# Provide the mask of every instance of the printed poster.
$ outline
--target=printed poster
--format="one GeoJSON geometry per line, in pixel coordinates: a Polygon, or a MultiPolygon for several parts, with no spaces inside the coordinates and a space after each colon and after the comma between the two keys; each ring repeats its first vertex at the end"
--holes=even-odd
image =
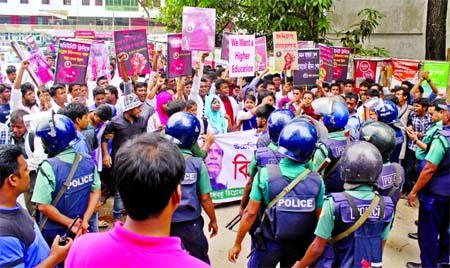
{"type": "Polygon", "coordinates": [[[191,51],[182,50],[181,41],[182,43],[182,34],[169,34],[167,38],[168,64],[168,77],[170,78],[186,76],[192,74],[192,55],[191,51]]]}
{"type": "Polygon", "coordinates": [[[392,87],[396,86],[400,86],[402,81],[407,80],[413,83],[414,85],[418,80],[418,74],[420,61],[418,60],[400,59],[392,59],[392,80],[391,84],[392,87]]]}
{"type": "Polygon", "coordinates": [[[256,44],[255,51],[256,55],[255,56],[255,66],[257,67],[257,71],[263,71],[267,69],[267,51],[266,38],[267,37],[263,36],[255,39],[256,44]]]}
{"type": "Polygon", "coordinates": [[[347,79],[348,69],[350,50],[350,48],[346,47],[332,47],[333,51],[333,74],[332,79],[336,81],[337,80],[345,80],[347,79]]]}
{"type": "Polygon", "coordinates": [[[298,52],[297,47],[298,46],[297,41],[297,33],[294,31],[284,31],[280,32],[274,32],[273,35],[274,59],[274,68],[276,72],[281,72],[285,70],[293,70],[297,69],[298,52]]]}
{"type": "Polygon", "coordinates": [[[34,35],[28,35],[25,39],[31,49],[28,59],[30,68],[35,74],[39,80],[41,85],[44,85],[49,82],[54,80],[53,73],[50,66],[47,61],[41,49],[37,45],[33,36],[34,35]]]}
{"type": "Polygon", "coordinates": [[[88,64],[90,53],[90,49],[91,45],[87,43],[78,42],[65,40],[59,40],[58,54],[56,64],[56,68],[55,83],[59,83],[67,85],[78,84],[86,84],[86,76],[88,64]]]}
{"type": "Polygon", "coordinates": [[[114,32],[114,37],[115,51],[117,56],[122,52],[126,53],[125,63],[128,75],[132,76],[136,74],[138,75],[150,73],[150,63],[148,51],[147,38],[147,34],[145,29],[140,29],[136,30],[123,30],[114,32]]]}
{"type": "Polygon", "coordinates": [[[109,67],[110,69],[109,54],[108,45],[103,41],[94,41],[91,45],[91,49],[87,73],[89,81],[97,81],[97,77],[106,77],[109,81],[110,77],[110,72],[109,67]]]}
{"type": "MultiPolygon", "coordinates": [[[[433,84],[437,87],[440,93],[445,94],[447,89],[448,84],[449,68],[449,62],[426,61],[423,61],[423,71],[428,71],[429,73],[428,77],[432,80],[433,84]]],[[[424,89],[424,95],[429,95],[432,91],[431,86],[425,81],[421,84],[424,89]]]]}
{"type": "Polygon", "coordinates": [[[334,54],[333,48],[323,44],[318,44],[318,46],[320,53],[320,64],[319,79],[325,82],[331,83],[333,79],[334,54]]]}
{"type": "Polygon", "coordinates": [[[243,77],[254,76],[255,72],[255,35],[229,35],[229,52],[230,50],[229,59],[229,77],[243,77]]]}
{"type": "Polygon", "coordinates": [[[259,134],[257,134],[255,129],[241,132],[234,132],[216,135],[216,139],[212,146],[208,149],[208,155],[205,159],[205,163],[210,179],[213,191],[210,193],[214,203],[221,203],[240,200],[243,194],[244,188],[248,178],[248,167],[256,149],[256,142],[259,134]]]}
{"type": "Polygon", "coordinates": [[[205,8],[189,7],[183,6],[182,35],[182,46],[183,50],[198,51],[214,51],[215,45],[215,27],[216,13],[215,9],[209,8],[205,8]]]}
{"type": "Polygon", "coordinates": [[[357,92],[359,92],[359,84],[363,81],[368,78],[372,79],[375,81],[376,78],[377,62],[376,60],[366,59],[354,59],[354,69],[355,67],[354,76],[354,80],[355,84],[354,86],[357,92]]]}
{"type": "Polygon", "coordinates": [[[294,85],[303,86],[312,86],[316,85],[316,80],[319,79],[320,61],[319,53],[319,49],[315,48],[309,48],[304,49],[298,49],[298,65],[297,70],[294,71],[294,85]]]}
{"type": "Polygon", "coordinates": [[[221,54],[220,58],[223,60],[229,61],[229,36],[234,34],[230,32],[224,32],[222,37],[221,50],[221,54]]]}

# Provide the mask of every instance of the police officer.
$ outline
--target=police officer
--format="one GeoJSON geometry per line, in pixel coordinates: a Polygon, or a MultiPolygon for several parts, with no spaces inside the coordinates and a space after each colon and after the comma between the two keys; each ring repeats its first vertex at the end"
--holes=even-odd
{"type": "Polygon", "coordinates": [[[358,141],[348,146],[341,158],[341,173],[344,184],[345,191],[340,193],[332,193],[330,197],[326,198],[323,207],[315,233],[316,237],[301,260],[296,263],[293,267],[309,267],[318,260],[315,267],[381,267],[382,257],[382,250],[388,234],[393,217],[394,206],[390,198],[377,196],[374,187],[378,177],[382,170],[382,157],[376,146],[364,141],[358,141]],[[335,238],[351,227],[364,213],[371,205],[375,206],[366,220],[352,233],[347,233],[341,241],[335,238]],[[328,239],[333,237],[337,241],[333,244],[327,244],[328,239]]]}
{"type": "Polygon", "coordinates": [[[62,196],[55,205],[54,200],[64,186],[71,170],[73,163],[75,162],[76,154],[72,145],[77,136],[75,127],[71,119],[63,115],[56,114],[52,114],[51,118],[46,118],[39,122],[36,129],[36,135],[41,138],[43,144],[50,157],[42,163],[38,171],[35,188],[32,198],[32,202],[38,203],[38,208],[41,214],[41,225],[46,221],[42,231],[44,237],[50,245],[56,235],[63,235],[73,222],[77,216],[81,218],[74,225],[72,232],[78,231],[85,233],[92,230],[93,222],[90,223],[91,217],[95,209],[100,197],[100,179],[95,165],[91,157],[85,154],[79,154],[80,158],[79,162],[68,188],[64,191],[62,196]],[[43,218],[48,217],[48,222],[43,218]]]}
{"type": "Polygon", "coordinates": [[[439,135],[434,135],[425,158],[426,163],[416,183],[408,196],[408,202],[410,206],[414,206],[415,198],[419,195],[418,241],[419,243],[421,264],[410,262],[407,263],[407,267],[448,267],[450,251],[449,248],[449,231],[450,197],[450,157],[449,153],[450,135],[450,105],[439,104],[432,110],[431,114],[433,122],[443,121],[444,126],[439,135]]]}
{"type": "Polygon", "coordinates": [[[319,173],[311,171],[310,162],[315,150],[318,138],[316,129],[307,121],[299,119],[288,123],[280,133],[278,151],[285,156],[278,165],[268,165],[260,170],[261,175],[256,175],[250,195],[250,200],[244,211],[237,236],[234,245],[228,252],[228,261],[235,262],[241,250],[241,242],[255,220],[260,206],[266,208],[261,220],[261,225],[256,232],[258,242],[248,263],[248,267],[275,267],[279,262],[281,267],[292,266],[295,261],[303,255],[311,239],[322,205],[325,188],[319,173]],[[293,188],[283,191],[288,185],[293,188]]]}
{"type": "Polygon", "coordinates": [[[347,124],[349,116],[348,110],[345,104],[335,97],[331,98],[323,98],[315,100],[312,104],[315,112],[323,116],[323,122],[329,133],[328,138],[322,139],[314,158],[314,166],[319,167],[325,158],[329,157],[331,161],[323,173],[323,178],[325,182],[326,192],[339,192],[343,190],[343,182],[340,177],[340,159],[346,147],[350,142],[350,134],[348,130],[344,129],[347,124]]]}
{"type": "Polygon", "coordinates": [[[294,118],[294,114],[290,110],[286,109],[278,109],[271,113],[268,119],[268,134],[270,138],[270,144],[266,147],[261,147],[256,150],[255,154],[250,163],[248,172],[249,178],[246,184],[243,196],[241,200],[240,207],[240,213],[241,215],[247,204],[250,192],[254,177],[259,169],[269,164],[278,164],[283,157],[283,155],[277,152],[278,148],[278,141],[280,133],[286,124],[290,122],[294,118]]]}
{"type": "Polygon", "coordinates": [[[383,196],[391,197],[395,207],[399,199],[401,189],[405,180],[405,173],[403,167],[397,163],[391,163],[389,160],[390,156],[396,145],[395,133],[393,129],[386,124],[381,122],[370,122],[361,128],[360,135],[360,140],[369,142],[377,147],[381,154],[383,162],[383,168],[377,180],[378,192],[383,196]]]}
{"type": "Polygon", "coordinates": [[[382,105],[375,105],[373,108],[377,115],[377,120],[384,123],[389,125],[395,132],[396,144],[394,149],[390,156],[390,162],[394,162],[399,163],[400,159],[405,158],[401,154],[402,150],[406,150],[406,143],[405,136],[402,131],[397,125],[399,124],[398,117],[398,111],[397,107],[393,102],[388,100],[384,100],[384,102],[380,103],[382,105]],[[402,148],[405,147],[405,149],[402,148]]]}
{"type": "Polygon", "coordinates": [[[193,156],[191,149],[199,137],[200,131],[200,122],[193,114],[185,112],[179,112],[172,115],[167,122],[165,130],[165,137],[171,140],[177,144],[184,156],[186,163],[186,167],[185,176],[181,183],[182,199],[179,206],[173,215],[171,227],[171,235],[180,237],[184,247],[191,255],[202,260],[207,263],[211,263],[208,256],[208,243],[203,231],[204,221],[201,215],[202,206],[210,220],[208,225],[208,229],[211,233],[210,237],[214,237],[218,231],[218,227],[213,204],[209,193],[212,189],[209,176],[202,158],[193,156]]]}

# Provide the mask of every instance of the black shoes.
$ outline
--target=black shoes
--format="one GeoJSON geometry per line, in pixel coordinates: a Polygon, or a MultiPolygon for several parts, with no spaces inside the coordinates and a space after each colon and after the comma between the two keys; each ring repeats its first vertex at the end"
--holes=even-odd
{"type": "Polygon", "coordinates": [[[419,263],[411,262],[407,262],[406,265],[407,268],[421,268],[421,264],[419,263]]]}
{"type": "Polygon", "coordinates": [[[418,238],[418,233],[408,233],[408,236],[409,238],[417,240],[418,238]]]}

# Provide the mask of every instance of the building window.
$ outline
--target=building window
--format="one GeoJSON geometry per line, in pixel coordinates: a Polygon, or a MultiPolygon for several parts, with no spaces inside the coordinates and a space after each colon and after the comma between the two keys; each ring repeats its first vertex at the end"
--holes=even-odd
{"type": "Polygon", "coordinates": [[[28,4],[29,2],[29,0],[20,0],[20,3],[23,4],[28,4]]]}
{"type": "Polygon", "coordinates": [[[98,6],[103,6],[103,0],[95,0],[95,5],[98,6]]]}
{"type": "Polygon", "coordinates": [[[63,0],[63,4],[66,5],[71,5],[71,0],[63,0]]]}
{"type": "Polygon", "coordinates": [[[137,0],[106,0],[105,3],[105,9],[108,11],[138,11],[138,5],[137,0]]]}
{"type": "Polygon", "coordinates": [[[90,0],[82,0],[82,5],[85,6],[89,6],[90,4],[90,0]]]}
{"type": "Polygon", "coordinates": [[[7,0],[0,0],[0,3],[7,3],[7,0]]]}
{"type": "Polygon", "coordinates": [[[50,4],[50,0],[42,0],[42,4],[45,5],[49,5],[50,4]]]}

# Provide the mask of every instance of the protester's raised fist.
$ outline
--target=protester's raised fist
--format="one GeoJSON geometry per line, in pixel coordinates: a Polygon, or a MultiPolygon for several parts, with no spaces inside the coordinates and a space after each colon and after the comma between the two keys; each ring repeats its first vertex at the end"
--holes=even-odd
{"type": "Polygon", "coordinates": [[[22,60],[21,68],[24,69],[28,67],[30,63],[29,62],[28,60],[24,60],[23,62],[22,60]]]}

